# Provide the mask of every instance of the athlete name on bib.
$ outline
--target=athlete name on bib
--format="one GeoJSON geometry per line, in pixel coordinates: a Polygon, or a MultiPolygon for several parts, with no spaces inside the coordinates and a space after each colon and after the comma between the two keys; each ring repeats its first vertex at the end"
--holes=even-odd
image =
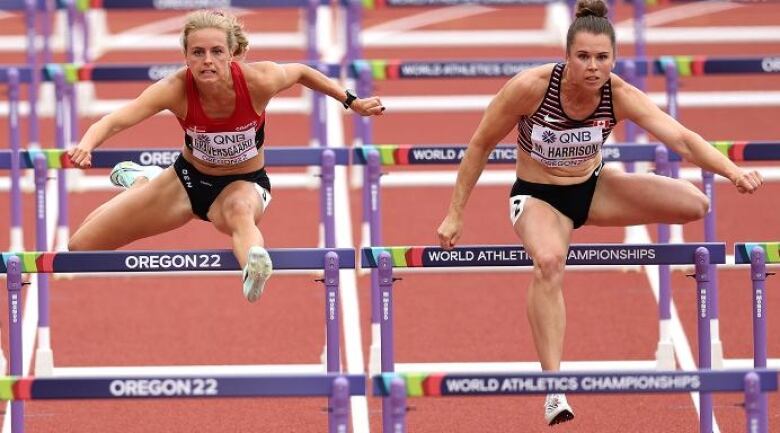
{"type": "Polygon", "coordinates": [[[539,125],[533,125],[531,139],[533,149],[530,155],[536,160],[548,167],[570,167],[579,165],[597,155],[603,143],[601,126],[570,129],[558,131],[539,125]]]}
{"type": "Polygon", "coordinates": [[[207,163],[217,165],[233,165],[241,163],[259,154],[255,144],[255,128],[251,127],[245,131],[231,132],[199,132],[188,130],[187,133],[192,139],[192,152],[195,157],[207,163]]]}

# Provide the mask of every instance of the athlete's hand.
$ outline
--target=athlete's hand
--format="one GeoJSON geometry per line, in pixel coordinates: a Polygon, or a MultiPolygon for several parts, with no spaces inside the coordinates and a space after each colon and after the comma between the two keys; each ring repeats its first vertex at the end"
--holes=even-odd
{"type": "Polygon", "coordinates": [[[355,112],[363,116],[383,115],[385,108],[380,101],[379,97],[370,97],[368,98],[360,98],[356,99],[351,103],[350,108],[355,112]]]}
{"type": "Polygon", "coordinates": [[[753,193],[763,184],[763,177],[757,170],[742,170],[733,181],[734,184],[740,193],[753,193]]]}
{"type": "Polygon", "coordinates": [[[74,147],[68,149],[66,152],[74,166],[77,168],[91,168],[91,148],[81,143],[74,147]]]}
{"type": "Polygon", "coordinates": [[[441,247],[446,250],[449,250],[453,248],[461,236],[462,230],[462,218],[448,214],[447,216],[440,225],[437,231],[438,236],[441,247]]]}

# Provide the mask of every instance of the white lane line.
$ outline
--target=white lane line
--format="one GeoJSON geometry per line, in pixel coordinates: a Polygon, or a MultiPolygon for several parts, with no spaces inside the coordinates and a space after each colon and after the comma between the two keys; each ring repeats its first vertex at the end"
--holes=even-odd
{"type": "MultiPolygon", "coordinates": [[[[340,293],[342,313],[342,321],[346,359],[346,369],[348,373],[365,374],[364,359],[362,349],[362,342],[356,271],[340,271],[340,293]]],[[[354,248],[354,241],[352,235],[352,219],[350,214],[349,193],[346,168],[342,166],[336,168],[334,191],[336,230],[336,243],[338,247],[354,248]]],[[[353,433],[369,433],[368,401],[366,396],[352,396],[351,401],[351,410],[353,433]]],[[[327,105],[328,131],[328,139],[330,147],[344,147],[344,139],[341,118],[341,113],[335,103],[329,101],[327,105]],[[336,118],[338,121],[329,121],[336,118]]]]}
{"type": "MultiPolygon", "coordinates": [[[[148,34],[158,35],[170,32],[180,32],[186,14],[182,14],[174,17],[154,21],[116,33],[110,36],[116,37],[122,35],[134,35],[139,34],[150,35],[148,34]]],[[[230,12],[237,17],[246,15],[250,12],[245,9],[234,9],[230,12]]]]}
{"type": "MultiPolygon", "coordinates": [[[[684,330],[673,299],[671,301],[671,318],[668,323],[676,357],[682,371],[694,371],[698,369],[694,360],[692,349],[684,330]]],[[[644,267],[647,276],[654,296],[657,303],[659,299],[659,283],[658,266],[653,265],[644,267]]],[[[643,226],[643,230],[637,230],[637,242],[642,243],[652,243],[646,226],[643,226]]],[[[697,415],[701,416],[699,401],[699,393],[690,393],[697,415]]],[[[713,433],[721,433],[713,412],[713,433]]]]}
{"type": "MultiPolygon", "coordinates": [[[[741,7],[744,6],[739,4],[719,1],[703,1],[675,6],[658,11],[645,14],[644,20],[646,27],[658,26],[677,21],[715,13],[741,7]]],[[[617,23],[616,27],[633,27],[634,23],[634,19],[633,18],[617,23]]]]}
{"type": "MultiPolygon", "coordinates": [[[[87,24],[95,42],[91,48],[92,59],[96,59],[116,46],[116,40],[121,39],[126,39],[132,42],[134,39],[141,40],[149,38],[155,38],[174,31],[179,32],[184,21],[185,14],[181,14],[174,17],[154,21],[113,34],[109,32],[108,20],[106,10],[93,10],[87,16],[87,24]]],[[[236,9],[231,11],[236,17],[240,17],[249,13],[249,11],[244,9],[236,9]]],[[[178,33],[176,36],[178,40],[178,33]]]]}
{"type": "Polygon", "coordinates": [[[428,11],[385,22],[374,26],[365,28],[364,31],[400,32],[413,30],[424,26],[436,24],[448,21],[470,17],[476,15],[483,14],[494,10],[493,8],[475,5],[461,5],[447,8],[428,11]]]}
{"type": "MultiPolygon", "coordinates": [[[[339,276],[339,290],[344,341],[344,350],[346,361],[346,371],[351,374],[366,374],[362,346],[361,327],[356,270],[342,270],[339,276]]],[[[355,244],[352,235],[352,224],[349,187],[347,167],[338,165],[335,169],[334,192],[334,215],[336,223],[336,247],[354,248],[355,244]]],[[[343,125],[343,108],[330,98],[326,98],[324,115],[327,127],[326,146],[334,148],[345,147],[345,141],[343,125]]],[[[367,396],[351,396],[350,401],[350,411],[353,433],[370,433],[370,428],[367,396]]],[[[333,40],[320,38],[319,45],[325,47],[321,54],[322,60],[328,62],[339,61],[345,49],[343,39],[337,43],[333,40]]],[[[318,23],[321,23],[321,35],[335,35],[330,26],[330,20],[321,20],[318,15],[318,23]]]]}

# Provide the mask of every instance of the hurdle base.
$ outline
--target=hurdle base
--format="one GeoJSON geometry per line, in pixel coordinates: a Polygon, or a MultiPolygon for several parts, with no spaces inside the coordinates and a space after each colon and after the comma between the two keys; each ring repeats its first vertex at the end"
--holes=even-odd
{"type": "Polygon", "coordinates": [[[58,226],[56,232],[56,236],[55,234],[56,240],[55,251],[60,252],[68,251],[68,245],[70,238],[70,232],[69,227],[65,226],[58,226]]]}
{"type": "Polygon", "coordinates": [[[24,246],[24,239],[22,227],[12,227],[10,230],[10,246],[9,251],[25,251],[24,246]]]}
{"type": "Polygon", "coordinates": [[[369,357],[368,370],[371,375],[377,375],[382,373],[381,354],[381,331],[379,323],[372,323],[372,335],[371,344],[369,352],[369,357]]]}
{"type": "Polygon", "coordinates": [[[327,344],[325,344],[324,346],[323,344],[323,349],[320,356],[320,362],[324,369],[327,371],[327,344]]]}
{"type": "Polygon", "coordinates": [[[40,348],[36,350],[35,357],[34,375],[37,377],[49,377],[53,376],[54,371],[53,354],[52,350],[49,348],[40,348]]]}
{"type": "Polygon", "coordinates": [[[668,371],[676,369],[675,355],[673,342],[668,340],[664,341],[659,341],[656,352],[656,369],[660,371],[668,371]]]}
{"type": "Polygon", "coordinates": [[[711,368],[713,369],[720,370],[724,368],[723,353],[723,348],[721,340],[712,340],[711,343],[711,368]]]}

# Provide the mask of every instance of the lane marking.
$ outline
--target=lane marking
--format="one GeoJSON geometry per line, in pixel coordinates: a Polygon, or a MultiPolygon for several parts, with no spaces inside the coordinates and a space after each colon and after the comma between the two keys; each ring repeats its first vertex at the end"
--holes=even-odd
{"type": "Polygon", "coordinates": [[[422,27],[458,19],[466,18],[493,11],[495,9],[489,7],[474,5],[462,5],[443,9],[424,12],[385,22],[369,27],[363,29],[363,31],[392,32],[400,32],[413,30],[422,27]]]}
{"type": "MultiPolygon", "coordinates": [[[[669,23],[695,17],[713,14],[719,12],[742,7],[743,5],[733,3],[717,1],[705,1],[701,2],[697,2],[670,7],[663,10],[644,14],[644,20],[646,27],[658,26],[669,23]]],[[[614,27],[633,27],[635,19],[631,18],[618,23],[614,27]]]]}
{"type": "MultiPolygon", "coordinates": [[[[344,270],[340,272],[340,281],[339,293],[342,312],[341,316],[344,339],[344,352],[346,356],[346,372],[357,374],[366,374],[363,354],[357,276],[357,270],[344,270]]],[[[347,167],[338,165],[335,169],[334,192],[334,209],[336,225],[336,243],[338,247],[354,248],[355,244],[352,235],[352,221],[347,167]]],[[[326,98],[324,115],[327,127],[327,142],[319,145],[334,148],[345,147],[345,139],[343,127],[343,118],[344,112],[341,106],[326,98]]],[[[352,433],[370,433],[368,400],[368,396],[352,396],[350,400],[352,428],[352,433]]],[[[322,59],[327,62],[339,61],[345,49],[343,40],[337,42],[321,39],[322,59]]],[[[331,21],[324,21],[321,26],[323,35],[334,35],[329,26],[331,21]]]]}

